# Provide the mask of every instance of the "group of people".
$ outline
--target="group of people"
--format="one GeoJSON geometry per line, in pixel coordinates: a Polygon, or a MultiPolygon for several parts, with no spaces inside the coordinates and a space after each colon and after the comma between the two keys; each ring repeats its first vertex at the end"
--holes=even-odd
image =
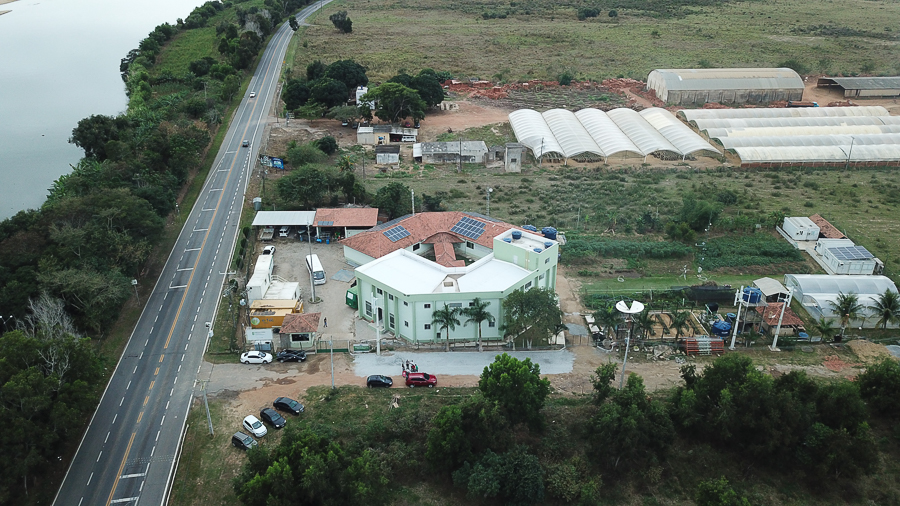
{"type": "Polygon", "coordinates": [[[410,372],[418,372],[418,367],[416,363],[415,365],[415,362],[411,360],[407,360],[402,364],[403,368],[403,372],[409,373],[410,372]]]}

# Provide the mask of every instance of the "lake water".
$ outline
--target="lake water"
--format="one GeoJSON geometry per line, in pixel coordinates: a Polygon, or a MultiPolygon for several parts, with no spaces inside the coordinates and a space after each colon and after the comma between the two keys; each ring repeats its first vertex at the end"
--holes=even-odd
{"type": "Polygon", "coordinates": [[[203,0],[68,0],[21,0],[0,6],[0,11],[12,10],[0,17],[0,220],[24,209],[41,207],[53,182],[81,158],[83,151],[67,141],[78,121],[93,114],[115,115],[125,111],[127,100],[119,71],[119,61],[158,25],[167,22],[174,24],[178,17],[185,18],[203,0]]]}

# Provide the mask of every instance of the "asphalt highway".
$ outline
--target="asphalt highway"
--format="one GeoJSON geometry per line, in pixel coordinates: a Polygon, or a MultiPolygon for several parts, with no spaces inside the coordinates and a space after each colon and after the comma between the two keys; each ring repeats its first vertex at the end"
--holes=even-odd
{"type": "MultiPolygon", "coordinates": [[[[214,320],[236,239],[244,195],[271,106],[275,99],[278,81],[287,46],[293,33],[285,22],[273,37],[264,52],[244,98],[236,111],[214,164],[122,355],[54,501],[59,506],[161,505],[166,503],[174,473],[191,398],[199,391],[196,380],[208,339],[209,327],[214,320]],[[250,147],[242,147],[242,140],[250,140],[250,147]]],[[[331,0],[324,0],[304,9],[296,16],[300,23],[331,0]]]]}

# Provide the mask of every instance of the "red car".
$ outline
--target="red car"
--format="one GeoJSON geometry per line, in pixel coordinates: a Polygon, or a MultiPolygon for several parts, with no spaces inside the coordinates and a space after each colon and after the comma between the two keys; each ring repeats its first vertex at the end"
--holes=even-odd
{"type": "Polygon", "coordinates": [[[426,386],[432,388],[436,385],[437,381],[436,376],[426,373],[418,372],[408,373],[404,372],[403,374],[405,378],[406,385],[411,388],[418,386],[426,386]]]}

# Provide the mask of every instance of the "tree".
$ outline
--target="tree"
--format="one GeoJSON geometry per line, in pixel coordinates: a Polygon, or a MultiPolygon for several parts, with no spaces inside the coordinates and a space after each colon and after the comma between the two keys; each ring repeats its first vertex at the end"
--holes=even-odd
{"type": "Polygon", "coordinates": [[[417,91],[420,97],[428,107],[432,107],[441,103],[444,98],[443,88],[439,79],[434,70],[430,69],[423,69],[407,86],[417,91]]]}
{"type": "Polygon", "coordinates": [[[310,166],[303,166],[280,179],[276,184],[276,190],[280,198],[289,202],[301,202],[306,209],[314,209],[322,199],[326,189],[326,179],[323,173],[319,170],[310,166]]]}
{"type": "Polygon", "coordinates": [[[527,358],[521,361],[504,353],[495,357],[494,361],[485,368],[479,381],[478,387],[486,399],[498,405],[511,425],[524,423],[533,429],[541,429],[543,422],[542,409],[546,398],[550,392],[550,380],[540,378],[540,366],[527,358]]]}
{"type": "Polygon", "coordinates": [[[676,330],[676,341],[681,337],[682,333],[686,328],[690,328],[691,311],[676,311],[672,313],[672,323],[671,327],[676,330]]]}
{"type": "Polygon", "coordinates": [[[527,452],[527,447],[521,445],[504,454],[498,455],[489,450],[472,466],[468,462],[459,470],[453,474],[454,483],[467,489],[469,496],[473,498],[484,498],[499,497],[503,504],[522,505],[541,503],[544,498],[544,480],[543,471],[539,458],[527,452]]]}
{"type": "Polygon", "coordinates": [[[341,121],[351,122],[359,117],[359,112],[357,107],[352,105],[341,105],[333,108],[328,112],[327,117],[341,121]]]}
{"type": "Polygon", "coordinates": [[[448,471],[454,470],[464,462],[472,458],[472,452],[470,440],[464,429],[463,411],[459,406],[449,405],[441,408],[431,421],[432,428],[428,431],[426,457],[436,468],[448,471]]]}
{"type": "Polygon", "coordinates": [[[591,378],[592,385],[594,390],[594,403],[601,406],[611,394],[615,391],[611,383],[615,380],[617,369],[617,365],[613,363],[609,363],[597,368],[594,375],[591,378]]]}
{"type": "Polygon", "coordinates": [[[884,416],[895,416],[900,413],[900,363],[893,359],[887,358],[876,364],[867,368],[865,372],[858,376],[857,381],[861,397],[866,401],[873,412],[884,416]]]}
{"type": "Polygon", "coordinates": [[[337,80],[345,84],[348,90],[355,90],[359,86],[363,86],[367,85],[369,81],[366,75],[366,68],[351,59],[336,61],[328,66],[323,77],[337,80]]]}
{"type": "Polygon", "coordinates": [[[446,351],[450,352],[450,347],[449,330],[455,330],[456,325],[460,325],[460,321],[458,317],[460,310],[459,308],[451,308],[445,303],[443,309],[434,310],[432,316],[432,324],[444,331],[446,331],[446,351]]]}
{"type": "Polygon", "coordinates": [[[288,147],[286,157],[289,163],[295,167],[301,167],[305,165],[323,163],[326,159],[326,154],[319,148],[315,142],[299,145],[292,142],[288,147]]]}
{"type": "Polygon", "coordinates": [[[307,79],[310,83],[311,82],[315,81],[325,76],[325,74],[327,67],[322,61],[317,59],[307,65],[306,71],[307,79]]]}
{"type": "MultiPolygon", "coordinates": [[[[622,468],[645,467],[663,461],[670,448],[675,435],[674,427],[664,406],[658,401],[651,401],[645,391],[642,378],[632,374],[628,378],[624,389],[612,393],[611,402],[603,403],[595,416],[591,420],[589,434],[591,450],[589,454],[598,464],[611,470],[618,470],[622,468]]],[[[597,370],[602,376],[597,383],[603,380],[614,381],[614,364],[613,368],[607,367],[605,371],[597,370]]],[[[595,387],[608,388],[609,384],[600,386],[595,383],[595,387]]]]}
{"type": "Polygon", "coordinates": [[[655,321],[649,311],[643,311],[634,316],[634,323],[640,334],[645,340],[655,335],[654,325],[655,327],[655,321]]]}
{"type": "Polygon", "coordinates": [[[821,335],[823,342],[827,341],[833,337],[837,330],[835,329],[832,321],[821,316],[818,320],[813,321],[812,326],[815,332],[819,333],[821,335]]]}
{"type": "Polygon", "coordinates": [[[118,117],[99,115],[93,115],[79,121],[77,125],[73,130],[68,142],[74,144],[84,150],[85,157],[92,158],[102,161],[107,158],[106,149],[107,142],[120,140],[122,133],[130,128],[130,120],[124,116],[118,117]]]}
{"type": "Polygon", "coordinates": [[[465,324],[473,323],[477,326],[478,346],[478,352],[483,351],[482,344],[482,331],[481,324],[486,321],[490,323],[495,321],[494,316],[486,309],[491,303],[480,299],[481,298],[475,297],[469,307],[462,309],[461,314],[467,317],[465,324]]]}
{"type": "Polygon", "coordinates": [[[900,322],[900,294],[889,289],[885,289],[884,293],[878,295],[871,308],[879,318],[876,325],[881,326],[883,330],[886,329],[887,325],[893,323],[900,322]]]}
{"type": "Polygon", "coordinates": [[[613,332],[618,324],[622,323],[622,314],[612,305],[607,305],[594,312],[593,316],[596,322],[600,324],[606,331],[606,336],[611,339],[615,339],[613,332]]]}
{"type": "Polygon", "coordinates": [[[294,110],[301,106],[305,105],[309,99],[310,95],[310,91],[308,85],[297,79],[291,79],[286,84],[282,93],[282,98],[285,103],[285,107],[289,110],[294,110]]]}
{"type": "Polygon", "coordinates": [[[704,480],[698,485],[695,500],[697,506],[751,506],[749,500],[737,494],[730,485],[727,479],[723,476],[716,480],[704,480]]]}
{"type": "Polygon", "coordinates": [[[299,28],[299,24],[296,18],[296,16],[290,16],[289,19],[289,25],[292,30],[292,31],[296,32],[299,28]]]}
{"type": "Polygon", "coordinates": [[[337,141],[333,137],[329,135],[316,140],[314,143],[321,151],[327,155],[332,155],[337,151],[338,147],[337,141]]]}
{"type": "Polygon", "coordinates": [[[329,16],[335,28],[339,29],[344,33],[348,33],[352,32],[352,22],[348,16],[346,11],[339,11],[329,16]]]}
{"type": "Polygon", "coordinates": [[[362,102],[375,102],[376,106],[374,113],[378,118],[386,122],[395,123],[404,118],[410,117],[416,120],[420,120],[424,118],[425,103],[415,90],[397,83],[387,82],[365,94],[361,99],[362,102]]]}
{"type": "Polygon", "coordinates": [[[562,320],[562,312],[557,304],[556,295],[552,289],[538,288],[534,288],[527,290],[519,289],[514,291],[502,302],[506,315],[506,321],[501,327],[506,336],[510,336],[514,341],[521,337],[525,339],[526,344],[529,348],[535,339],[547,339],[562,320]]]}
{"type": "Polygon", "coordinates": [[[829,301],[830,308],[839,315],[839,320],[841,325],[840,340],[843,340],[846,328],[854,319],[858,318],[860,314],[866,307],[858,301],[858,294],[854,293],[845,294],[840,291],[837,297],[834,301],[829,301]]]}
{"type": "Polygon", "coordinates": [[[402,183],[397,182],[393,182],[377,190],[373,204],[378,209],[387,213],[389,219],[392,220],[411,213],[411,195],[409,187],[402,183]]]}
{"type": "Polygon", "coordinates": [[[323,77],[312,84],[310,88],[310,99],[329,108],[344,104],[348,95],[348,88],[343,82],[327,77],[323,77]]]}
{"type": "Polygon", "coordinates": [[[230,101],[240,88],[241,83],[239,77],[235,75],[230,75],[224,78],[223,84],[220,90],[220,99],[224,102],[230,101]]]}

